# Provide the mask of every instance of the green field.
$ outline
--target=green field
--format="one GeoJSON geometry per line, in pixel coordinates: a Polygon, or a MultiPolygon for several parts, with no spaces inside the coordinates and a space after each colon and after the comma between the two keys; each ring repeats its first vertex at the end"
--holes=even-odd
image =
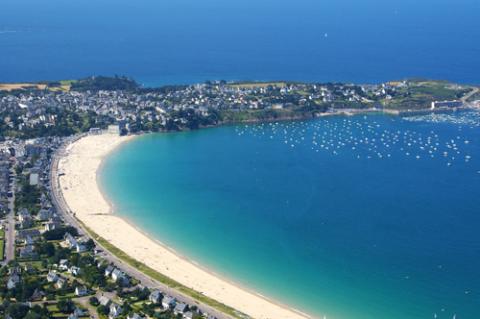
{"type": "Polygon", "coordinates": [[[4,259],[4,255],[5,239],[5,232],[2,228],[2,230],[0,230],[0,260],[2,260],[4,259]]]}
{"type": "Polygon", "coordinates": [[[286,86],[288,84],[285,82],[280,81],[278,82],[241,82],[228,84],[228,86],[235,88],[248,89],[259,88],[274,87],[278,87],[282,88],[286,86]]]}

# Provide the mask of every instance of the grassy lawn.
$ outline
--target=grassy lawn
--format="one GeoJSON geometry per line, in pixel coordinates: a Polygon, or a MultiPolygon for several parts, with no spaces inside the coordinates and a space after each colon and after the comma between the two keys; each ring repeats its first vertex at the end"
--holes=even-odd
{"type": "Polygon", "coordinates": [[[0,231],[0,260],[3,260],[4,258],[4,254],[5,240],[5,232],[2,228],[0,231]]]}
{"type": "Polygon", "coordinates": [[[5,243],[3,239],[0,239],[0,260],[3,260],[4,258],[4,251],[5,243]]]}
{"type": "Polygon", "coordinates": [[[103,238],[99,236],[85,225],[85,224],[78,220],[78,221],[89,234],[93,238],[106,249],[111,253],[126,263],[152,278],[193,298],[220,311],[236,318],[248,318],[248,316],[238,311],[231,307],[221,303],[194,290],[185,286],[174,280],[164,275],[131,257],[127,254],[113,245],[103,238]]]}
{"type": "Polygon", "coordinates": [[[230,87],[237,88],[247,89],[258,88],[263,88],[271,86],[274,87],[278,87],[282,88],[286,86],[286,82],[282,82],[281,81],[277,82],[247,82],[235,83],[229,84],[230,87]]]}

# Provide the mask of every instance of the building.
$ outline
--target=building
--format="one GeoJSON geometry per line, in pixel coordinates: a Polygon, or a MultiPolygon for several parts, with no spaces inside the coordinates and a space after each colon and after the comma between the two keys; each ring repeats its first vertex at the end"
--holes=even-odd
{"type": "Polygon", "coordinates": [[[33,258],[37,257],[37,253],[35,251],[35,247],[32,245],[30,244],[20,249],[20,255],[19,253],[20,258],[33,258]]]}
{"type": "Polygon", "coordinates": [[[149,296],[149,301],[155,304],[159,304],[160,303],[162,299],[162,295],[160,291],[158,290],[154,290],[149,296]]]}
{"type": "Polygon", "coordinates": [[[170,296],[165,296],[162,301],[162,307],[165,309],[171,309],[175,307],[176,303],[176,299],[170,296]]]}
{"type": "Polygon", "coordinates": [[[109,132],[107,133],[113,134],[120,135],[120,129],[119,125],[109,125],[107,131],[109,132]]]}
{"type": "Polygon", "coordinates": [[[103,131],[99,128],[90,128],[89,130],[89,134],[92,135],[100,135],[102,132],[103,131]]]}
{"type": "Polygon", "coordinates": [[[435,101],[431,103],[431,109],[433,110],[437,108],[456,108],[461,107],[463,106],[463,102],[459,101],[435,101]]]}
{"type": "Polygon", "coordinates": [[[111,275],[115,268],[113,266],[109,265],[110,266],[107,266],[104,273],[105,277],[107,277],[111,276],[111,275]]]}
{"type": "Polygon", "coordinates": [[[20,277],[19,275],[15,273],[10,276],[7,283],[7,289],[9,289],[10,290],[15,288],[20,281],[20,277]]]}
{"type": "Polygon", "coordinates": [[[75,295],[78,296],[84,296],[88,294],[88,290],[87,289],[85,286],[77,286],[75,289],[75,295]]]}
{"type": "Polygon", "coordinates": [[[64,271],[68,269],[68,260],[66,259],[62,259],[59,261],[59,265],[58,267],[59,269],[64,271]]]}
{"type": "Polygon", "coordinates": [[[29,178],[29,183],[31,186],[35,186],[39,184],[39,173],[37,172],[31,172],[29,178]]]}
{"type": "Polygon", "coordinates": [[[86,246],[83,244],[77,242],[77,243],[74,248],[76,249],[74,250],[78,253],[80,253],[86,251],[86,246]]]}
{"type": "Polygon", "coordinates": [[[183,317],[186,319],[193,319],[194,314],[193,313],[192,311],[187,311],[187,312],[183,314],[183,317]]]}
{"type": "Polygon", "coordinates": [[[173,311],[175,315],[180,314],[184,314],[187,310],[188,312],[188,305],[184,303],[177,303],[175,306],[173,311]]]}
{"type": "Polygon", "coordinates": [[[59,276],[57,281],[56,281],[55,285],[58,289],[62,289],[67,283],[67,280],[64,278],[59,276]]]}
{"type": "Polygon", "coordinates": [[[65,242],[69,248],[75,248],[77,246],[77,242],[75,238],[69,233],[66,233],[64,237],[65,242]]]}
{"type": "Polygon", "coordinates": [[[61,224],[54,222],[49,222],[44,225],[44,231],[49,231],[59,228],[61,224]]]}
{"type": "Polygon", "coordinates": [[[109,319],[113,319],[119,317],[117,316],[121,315],[123,310],[122,310],[121,306],[115,303],[112,303],[110,306],[109,319]]]}
{"type": "Polygon", "coordinates": [[[117,268],[113,270],[111,274],[111,278],[116,282],[123,284],[128,284],[128,279],[126,276],[120,269],[117,268]]]}
{"type": "Polygon", "coordinates": [[[58,279],[58,274],[54,271],[51,270],[47,275],[47,281],[50,282],[56,282],[58,279]]]}
{"type": "Polygon", "coordinates": [[[76,266],[73,266],[68,269],[68,272],[74,276],[78,276],[80,274],[81,270],[80,268],[76,266]]]}
{"type": "Polygon", "coordinates": [[[111,300],[108,298],[104,296],[101,296],[99,299],[99,304],[103,306],[109,307],[110,303],[111,305],[111,300]]]}
{"type": "Polygon", "coordinates": [[[51,218],[51,211],[47,209],[40,209],[36,217],[37,220],[41,221],[45,221],[51,218]]]}

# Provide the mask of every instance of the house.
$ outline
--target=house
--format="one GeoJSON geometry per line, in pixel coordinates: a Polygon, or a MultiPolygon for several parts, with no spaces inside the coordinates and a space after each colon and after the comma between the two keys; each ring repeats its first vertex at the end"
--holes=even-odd
{"type": "Polygon", "coordinates": [[[162,307],[166,309],[170,309],[174,307],[175,307],[176,303],[176,299],[170,296],[165,296],[162,301],[162,307]]]}
{"type": "Polygon", "coordinates": [[[82,317],[85,316],[85,312],[81,309],[77,307],[76,307],[73,313],[74,314],[78,317],[82,317]]]}
{"type": "Polygon", "coordinates": [[[99,303],[100,305],[108,307],[111,303],[111,300],[108,298],[104,296],[101,296],[99,299],[99,303]]]}
{"type": "Polygon", "coordinates": [[[66,233],[64,237],[65,242],[69,248],[75,248],[77,244],[77,242],[75,238],[69,233],[66,233]]]}
{"type": "Polygon", "coordinates": [[[34,244],[34,240],[31,238],[32,237],[28,235],[23,239],[23,243],[26,245],[32,245],[34,244]]]}
{"type": "Polygon", "coordinates": [[[76,266],[73,266],[68,269],[68,272],[74,276],[78,276],[79,275],[81,270],[80,268],[76,266]]]}
{"type": "Polygon", "coordinates": [[[49,231],[59,228],[61,224],[56,222],[47,222],[44,226],[44,231],[49,231]]]}
{"type": "Polygon", "coordinates": [[[68,319],[79,319],[79,317],[74,313],[70,314],[67,318],[68,319]]]}
{"type": "Polygon", "coordinates": [[[57,282],[56,280],[55,286],[59,289],[61,289],[66,285],[67,281],[65,278],[59,276],[57,282]]]}
{"type": "Polygon", "coordinates": [[[14,274],[10,276],[7,283],[7,289],[11,290],[11,289],[15,288],[20,281],[20,276],[18,274],[14,274]]]}
{"type": "Polygon", "coordinates": [[[31,219],[31,216],[28,210],[29,209],[23,208],[18,212],[18,218],[19,222],[21,222],[27,219],[31,219]]]}
{"type": "Polygon", "coordinates": [[[109,319],[113,319],[118,317],[122,312],[122,310],[121,306],[115,303],[112,303],[110,306],[109,319]]]}
{"type": "Polygon", "coordinates": [[[149,301],[150,301],[155,304],[159,304],[162,298],[162,295],[160,291],[158,290],[153,290],[149,296],[149,301]]]}
{"type": "Polygon", "coordinates": [[[128,279],[126,276],[120,269],[117,268],[113,270],[111,274],[111,278],[116,282],[123,284],[128,284],[128,279]]]}
{"type": "Polygon", "coordinates": [[[68,260],[66,259],[62,259],[59,261],[59,265],[58,268],[63,271],[67,270],[68,268],[68,260]]]}
{"type": "Polygon", "coordinates": [[[175,315],[180,314],[181,314],[185,313],[188,309],[188,305],[184,303],[177,303],[174,308],[174,310],[173,310],[175,315]]]}
{"type": "Polygon", "coordinates": [[[58,276],[56,272],[54,271],[49,271],[49,273],[47,275],[47,281],[50,282],[56,282],[58,280],[58,276]]]}
{"type": "Polygon", "coordinates": [[[129,314],[127,317],[127,319],[145,319],[136,313],[132,313],[134,314],[129,314]]]}
{"type": "Polygon", "coordinates": [[[84,286],[77,286],[75,289],[75,295],[78,296],[84,296],[88,294],[88,291],[86,287],[84,286]]]}
{"type": "Polygon", "coordinates": [[[51,211],[46,209],[40,209],[36,217],[36,219],[40,221],[44,221],[48,220],[51,216],[51,211]]]}
{"type": "Polygon", "coordinates": [[[35,241],[39,239],[41,235],[39,230],[37,229],[28,229],[24,230],[20,230],[17,232],[17,236],[18,240],[22,241],[26,239],[27,236],[29,236],[35,241]]]}
{"type": "Polygon", "coordinates": [[[32,245],[28,245],[20,249],[20,255],[19,253],[20,258],[33,258],[37,257],[37,253],[33,250],[35,250],[35,247],[32,245]]]}
{"type": "Polygon", "coordinates": [[[80,243],[76,243],[76,246],[75,244],[74,248],[78,254],[79,253],[86,251],[86,249],[85,245],[84,245],[80,243]]]}
{"type": "Polygon", "coordinates": [[[105,271],[104,275],[105,273],[105,277],[109,277],[112,273],[115,268],[112,266],[110,265],[106,267],[105,271]]]}
{"type": "Polygon", "coordinates": [[[461,107],[463,106],[463,102],[459,101],[435,101],[431,103],[431,109],[433,110],[437,108],[456,108],[461,107]]]}
{"type": "Polygon", "coordinates": [[[20,221],[20,228],[23,229],[29,228],[33,226],[33,222],[32,217],[28,215],[29,216],[24,216],[20,221]]]}
{"type": "Polygon", "coordinates": [[[123,277],[123,274],[121,270],[117,268],[116,268],[112,271],[111,276],[114,281],[118,281],[119,279],[123,277]]]}
{"type": "Polygon", "coordinates": [[[23,268],[25,272],[30,273],[34,272],[35,270],[35,268],[29,263],[25,263],[23,268]]]}
{"type": "Polygon", "coordinates": [[[30,296],[30,300],[35,301],[42,300],[45,296],[45,292],[42,291],[38,289],[35,289],[35,290],[31,297],[30,296]]]}
{"type": "Polygon", "coordinates": [[[183,318],[188,319],[193,319],[193,312],[191,311],[187,311],[187,312],[183,314],[183,318]]]}

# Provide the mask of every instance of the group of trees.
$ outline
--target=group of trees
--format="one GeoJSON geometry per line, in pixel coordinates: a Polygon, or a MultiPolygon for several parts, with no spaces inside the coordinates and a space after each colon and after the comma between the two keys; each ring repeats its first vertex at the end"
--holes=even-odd
{"type": "Polygon", "coordinates": [[[0,305],[0,312],[2,312],[6,315],[8,315],[14,319],[51,319],[50,314],[46,306],[35,305],[31,308],[24,304],[20,303],[11,303],[7,301],[0,305]]]}
{"type": "Polygon", "coordinates": [[[137,89],[140,86],[133,79],[123,76],[117,76],[112,77],[100,76],[94,76],[76,81],[72,82],[71,86],[71,90],[78,91],[84,91],[91,90],[89,91],[108,90],[124,90],[128,91],[137,89]]]}
{"type": "Polygon", "coordinates": [[[49,240],[62,240],[67,232],[73,236],[78,236],[78,231],[75,227],[66,225],[68,226],[66,226],[60,227],[43,233],[43,237],[48,241],[49,240]]]}

